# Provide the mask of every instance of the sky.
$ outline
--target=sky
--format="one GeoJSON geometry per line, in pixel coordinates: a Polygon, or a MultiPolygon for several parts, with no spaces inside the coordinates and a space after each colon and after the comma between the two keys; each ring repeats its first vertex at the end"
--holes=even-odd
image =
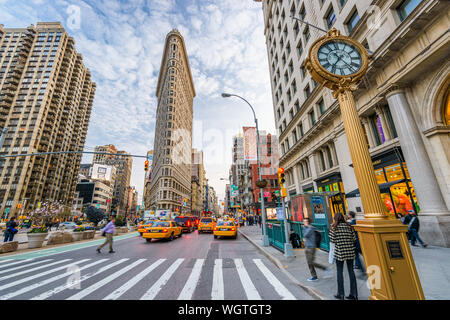
{"type": "MultiPolygon", "coordinates": [[[[260,129],[276,135],[266,48],[265,42],[261,4],[250,0],[25,0],[0,0],[0,22],[5,28],[24,27],[41,22],[60,22],[75,41],[76,50],[83,55],[84,64],[88,67],[97,86],[85,147],[85,151],[92,151],[96,145],[114,144],[117,148],[138,155],[144,155],[153,147],[157,99],[155,94],[166,35],[173,29],[178,29],[184,38],[196,92],[194,100],[194,117],[193,148],[204,151],[204,163],[209,184],[213,186],[220,200],[224,198],[226,181],[231,163],[232,136],[242,131],[242,126],[254,126],[253,114],[245,102],[235,97],[225,99],[220,96],[222,92],[237,94],[249,101],[254,108],[260,129]]],[[[144,185],[144,158],[134,158],[130,184],[137,189],[141,201],[144,185]]],[[[90,163],[93,155],[83,155],[82,163],[90,163]]]]}

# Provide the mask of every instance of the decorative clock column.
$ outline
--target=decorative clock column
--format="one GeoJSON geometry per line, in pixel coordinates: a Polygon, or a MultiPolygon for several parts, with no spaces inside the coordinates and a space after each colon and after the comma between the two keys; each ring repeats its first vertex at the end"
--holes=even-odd
{"type": "Polygon", "coordinates": [[[315,80],[331,90],[334,97],[338,99],[345,131],[364,210],[364,220],[358,220],[355,229],[358,233],[366,266],[371,293],[371,299],[392,300],[416,300],[425,299],[406,235],[407,227],[396,219],[388,219],[381,197],[373,166],[365,138],[363,129],[352,91],[356,90],[356,85],[366,73],[369,59],[367,51],[360,43],[348,37],[342,36],[339,31],[333,28],[324,36],[316,40],[309,49],[308,57],[305,61],[305,66],[315,80]]]}

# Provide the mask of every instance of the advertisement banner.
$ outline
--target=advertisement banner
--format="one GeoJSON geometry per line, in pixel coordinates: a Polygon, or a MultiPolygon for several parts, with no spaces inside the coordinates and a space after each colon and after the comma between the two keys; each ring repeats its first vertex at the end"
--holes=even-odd
{"type": "Polygon", "coordinates": [[[283,212],[283,208],[281,207],[277,207],[276,210],[277,220],[284,220],[285,217],[283,212]]]}
{"type": "Polygon", "coordinates": [[[296,196],[292,197],[290,202],[291,208],[290,207],[292,216],[291,218],[293,221],[300,222],[303,220],[303,199],[301,195],[300,196],[296,196]]]}
{"type": "Polygon", "coordinates": [[[326,221],[327,219],[326,213],[325,210],[325,205],[323,197],[316,197],[312,196],[311,199],[313,209],[314,221],[320,223],[322,219],[322,221],[326,221]]]}
{"type": "Polygon", "coordinates": [[[271,197],[271,193],[269,192],[264,192],[263,195],[265,197],[271,197]]]}
{"type": "Polygon", "coordinates": [[[256,145],[257,147],[256,128],[254,127],[243,127],[244,141],[244,160],[255,161],[257,160],[257,152],[256,145]]]}

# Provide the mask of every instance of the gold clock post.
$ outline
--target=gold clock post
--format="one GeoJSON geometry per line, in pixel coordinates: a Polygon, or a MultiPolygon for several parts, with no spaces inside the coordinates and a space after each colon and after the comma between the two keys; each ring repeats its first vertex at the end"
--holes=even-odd
{"type": "MultiPolygon", "coordinates": [[[[340,35],[339,31],[333,28],[324,37],[320,38],[313,43],[309,51],[308,57],[305,61],[305,66],[315,80],[332,90],[334,97],[338,99],[355,173],[361,196],[365,219],[357,221],[355,228],[358,232],[367,272],[371,293],[371,300],[382,300],[425,299],[406,235],[407,227],[398,220],[388,219],[381,197],[361,122],[358,114],[353,94],[357,83],[364,75],[368,66],[368,54],[364,47],[353,39],[340,35]],[[318,54],[319,48],[332,42],[331,48],[339,49],[339,45],[347,44],[359,52],[361,65],[356,72],[346,75],[340,75],[332,73],[321,65],[318,54]]],[[[334,55],[342,64],[349,66],[350,60],[346,63],[340,53],[334,55]]]]}

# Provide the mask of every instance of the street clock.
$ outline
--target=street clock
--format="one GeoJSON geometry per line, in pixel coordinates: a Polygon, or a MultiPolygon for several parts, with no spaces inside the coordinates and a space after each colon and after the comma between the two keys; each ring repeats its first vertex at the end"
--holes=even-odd
{"type": "Polygon", "coordinates": [[[369,56],[366,49],[358,42],[348,37],[341,35],[339,31],[333,28],[323,37],[315,41],[310,48],[308,57],[305,61],[305,66],[315,80],[335,92],[344,86],[354,90],[354,86],[364,75],[367,69],[369,60],[369,56]]]}

